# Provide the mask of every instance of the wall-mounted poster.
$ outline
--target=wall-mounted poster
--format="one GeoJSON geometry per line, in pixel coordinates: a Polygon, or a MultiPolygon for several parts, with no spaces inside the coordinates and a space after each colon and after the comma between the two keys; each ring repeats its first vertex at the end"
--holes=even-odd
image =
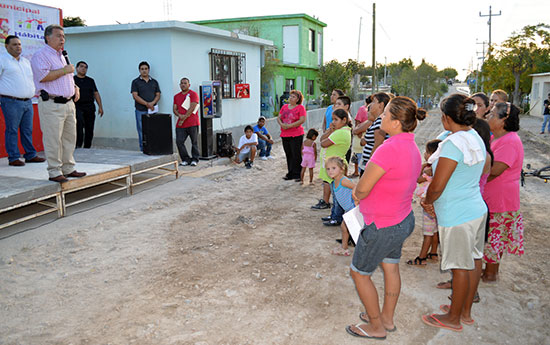
{"type": "Polygon", "coordinates": [[[250,98],[250,84],[236,84],[235,87],[235,92],[236,98],[250,98]]]}
{"type": "Polygon", "coordinates": [[[61,9],[39,5],[23,1],[9,0],[0,0],[0,43],[4,43],[5,38],[9,35],[14,35],[19,37],[21,41],[23,50],[22,55],[30,60],[33,54],[44,46],[44,31],[47,26],[53,24],[62,25],[62,13],[61,9]]]}

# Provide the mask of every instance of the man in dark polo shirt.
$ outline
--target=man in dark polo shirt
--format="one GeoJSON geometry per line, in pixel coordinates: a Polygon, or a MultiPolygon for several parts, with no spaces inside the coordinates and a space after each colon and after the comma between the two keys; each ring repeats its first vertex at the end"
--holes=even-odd
{"type": "Polygon", "coordinates": [[[101,98],[98,91],[94,80],[86,75],[88,68],[87,62],[79,61],[76,66],[77,73],[74,77],[75,84],[80,88],[80,99],[75,104],[76,108],[77,130],[76,148],[82,147],[87,148],[91,147],[94,132],[95,114],[95,106],[94,99],[98,105],[98,114],[102,117],[104,113],[103,111],[101,98]]]}
{"type": "Polygon", "coordinates": [[[142,115],[148,113],[148,111],[153,112],[160,98],[160,93],[161,93],[158,82],[149,76],[150,65],[145,61],[141,61],[139,65],[140,76],[132,81],[131,88],[131,92],[135,102],[135,106],[136,124],[138,135],[140,150],[143,151],[142,136],[142,115]]]}

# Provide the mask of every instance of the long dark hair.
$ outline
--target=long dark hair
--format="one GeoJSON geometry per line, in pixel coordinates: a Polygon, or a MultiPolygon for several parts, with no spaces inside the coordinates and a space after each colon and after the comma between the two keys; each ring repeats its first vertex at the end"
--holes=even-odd
{"type": "Polygon", "coordinates": [[[484,142],[487,153],[491,156],[491,165],[493,165],[494,159],[494,155],[491,149],[490,142],[490,138],[491,136],[490,131],[490,127],[487,121],[483,119],[477,118],[476,119],[476,120],[472,127],[479,135],[483,141],[484,142]]]}

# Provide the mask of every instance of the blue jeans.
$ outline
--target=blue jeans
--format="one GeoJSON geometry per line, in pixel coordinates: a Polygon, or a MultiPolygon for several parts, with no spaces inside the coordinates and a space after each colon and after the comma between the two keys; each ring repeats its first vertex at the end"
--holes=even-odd
{"type": "Polygon", "coordinates": [[[147,111],[141,111],[136,109],[135,111],[136,121],[136,128],[138,133],[138,137],[140,149],[143,153],[142,131],[142,115],[146,114],[149,112],[147,111]]]}
{"type": "Polygon", "coordinates": [[[259,155],[261,157],[266,157],[270,156],[270,153],[272,148],[272,144],[264,140],[260,139],[258,139],[258,143],[257,148],[260,152],[259,155]]]}
{"type": "Polygon", "coordinates": [[[343,220],[344,209],[341,207],[336,199],[333,193],[333,202],[331,210],[331,220],[334,220],[341,223],[343,220]]]}
{"type": "Polygon", "coordinates": [[[24,155],[25,159],[33,159],[36,155],[36,151],[32,143],[33,115],[32,100],[23,101],[2,97],[0,101],[3,114],[5,121],[5,142],[9,163],[20,158],[20,154],[18,146],[18,135],[19,129],[21,134],[21,143],[25,151],[24,155]]]}
{"type": "Polygon", "coordinates": [[[547,127],[547,130],[550,134],[550,114],[545,114],[544,117],[543,123],[542,125],[541,132],[543,132],[545,131],[545,127],[547,127]]]}

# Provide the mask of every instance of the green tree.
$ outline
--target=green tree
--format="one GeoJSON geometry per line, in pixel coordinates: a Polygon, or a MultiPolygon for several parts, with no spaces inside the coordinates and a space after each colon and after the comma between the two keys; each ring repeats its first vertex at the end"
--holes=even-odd
{"type": "Polygon", "coordinates": [[[453,68],[446,68],[441,71],[440,72],[441,77],[447,79],[445,80],[454,79],[458,74],[458,72],[453,68]]]}
{"type": "Polygon", "coordinates": [[[78,17],[64,17],[63,20],[63,27],[69,27],[82,26],[86,26],[85,22],[86,21],[81,18],[77,16],[78,17]]]}
{"type": "Polygon", "coordinates": [[[491,89],[500,88],[512,93],[513,97],[513,103],[519,106],[522,95],[530,92],[531,84],[529,74],[546,71],[550,66],[550,26],[542,24],[524,26],[519,33],[515,32],[499,46],[489,52],[489,56],[484,65],[482,71],[486,78],[484,85],[485,89],[491,89]]]}
{"type": "Polygon", "coordinates": [[[318,75],[318,81],[320,90],[323,94],[323,105],[327,105],[330,104],[330,95],[333,89],[341,89],[346,93],[350,88],[350,79],[351,75],[350,70],[347,69],[345,64],[340,63],[336,60],[331,60],[323,65],[320,69],[318,75]]]}

